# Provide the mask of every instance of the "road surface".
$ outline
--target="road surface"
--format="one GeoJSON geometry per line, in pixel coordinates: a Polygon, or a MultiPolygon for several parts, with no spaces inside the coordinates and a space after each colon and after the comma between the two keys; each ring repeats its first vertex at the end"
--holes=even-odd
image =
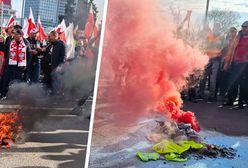
{"type": "Polygon", "coordinates": [[[186,110],[194,111],[200,123],[202,130],[200,134],[204,141],[211,144],[211,143],[222,146],[232,147],[237,150],[237,156],[231,160],[222,158],[214,159],[207,158],[199,160],[191,157],[188,162],[182,163],[169,162],[163,160],[144,163],[137,159],[135,155],[137,150],[147,152],[151,152],[152,145],[146,138],[147,135],[155,125],[154,119],[150,116],[143,118],[127,127],[117,126],[113,124],[113,119],[107,111],[107,107],[112,105],[99,101],[95,117],[93,136],[93,140],[91,148],[90,163],[90,168],[100,168],[98,167],[115,168],[135,167],[142,168],[218,168],[247,168],[248,152],[248,129],[247,125],[248,117],[248,109],[247,107],[242,110],[238,110],[237,108],[231,109],[227,107],[219,107],[218,103],[209,104],[204,102],[194,103],[186,102],[184,108],[186,110]]]}
{"type": "MultiPolygon", "coordinates": [[[[87,144],[89,121],[84,115],[79,115],[71,110],[73,107],[72,105],[68,105],[63,103],[64,104],[57,104],[49,107],[48,110],[51,112],[47,115],[39,119],[35,118],[36,122],[32,130],[28,131],[25,135],[26,139],[25,143],[18,143],[11,147],[11,149],[0,149],[0,168],[79,168],[84,167],[84,163],[87,144]]],[[[4,108],[11,109],[11,107],[16,108],[19,106],[14,104],[10,101],[6,101],[1,104],[1,111],[4,111],[4,108]]],[[[89,111],[91,106],[90,100],[85,107],[84,105],[84,112],[85,110],[89,111]]],[[[44,105],[42,110],[33,109],[31,113],[46,111],[44,105]]]]}

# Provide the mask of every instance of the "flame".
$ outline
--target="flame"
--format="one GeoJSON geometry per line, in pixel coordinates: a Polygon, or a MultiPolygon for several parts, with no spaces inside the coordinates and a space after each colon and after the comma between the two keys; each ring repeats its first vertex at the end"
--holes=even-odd
{"type": "Polygon", "coordinates": [[[159,96],[157,96],[158,102],[156,103],[155,110],[161,113],[165,114],[171,119],[177,122],[178,123],[182,122],[185,123],[190,123],[193,129],[198,132],[200,131],[200,127],[198,122],[193,112],[189,111],[185,112],[186,111],[181,110],[183,102],[180,96],[179,92],[169,89],[169,91],[165,92],[166,88],[164,88],[168,85],[169,81],[164,78],[164,74],[166,74],[162,71],[160,71],[156,81],[156,85],[153,87],[157,88],[155,92],[154,93],[159,96]],[[158,93],[162,93],[162,98],[160,98],[161,96],[160,97],[158,93]]]}
{"type": "Polygon", "coordinates": [[[4,147],[9,148],[12,143],[14,143],[16,135],[19,133],[22,128],[21,124],[19,119],[18,112],[12,112],[10,113],[0,113],[0,147],[4,147]]]}
{"type": "Polygon", "coordinates": [[[170,96],[172,97],[169,97],[161,99],[158,104],[156,109],[160,112],[165,114],[170,117],[170,118],[178,123],[190,123],[193,129],[198,132],[200,131],[200,127],[198,122],[193,112],[189,111],[185,112],[186,111],[181,110],[181,103],[182,105],[181,99],[177,99],[179,98],[175,96],[170,96]]]}

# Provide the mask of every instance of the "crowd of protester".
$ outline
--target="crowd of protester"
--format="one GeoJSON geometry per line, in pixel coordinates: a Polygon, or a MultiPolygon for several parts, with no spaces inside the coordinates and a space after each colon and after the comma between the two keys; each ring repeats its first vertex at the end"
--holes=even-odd
{"type": "MultiPolygon", "coordinates": [[[[54,30],[49,33],[46,40],[43,41],[39,40],[39,33],[37,29],[32,29],[28,38],[23,38],[24,34],[20,25],[14,25],[16,26],[11,26],[3,30],[0,37],[0,89],[1,101],[7,98],[8,89],[11,84],[20,82],[24,82],[31,85],[38,83],[43,83],[46,89],[48,94],[57,94],[59,89],[54,84],[54,80],[53,73],[61,71],[62,65],[66,62],[72,61],[70,60],[66,60],[66,45],[64,41],[60,38],[60,34],[54,30]]],[[[84,37],[82,32],[79,29],[75,35],[75,45],[76,43],[75,51],[76,53],[74,59],[83,59],[87,63],[87,52],[92,51],[92,56],[96,55],[92,46],[88,45],[87,41],[84,37]]]]}
{"type": "MultiPolygon", "coordinates": [[[[242,25],[241,31],[234,27],[229,28],[228,32],[224,37],[222,34],[219,30],[220,30],[220,25],[216,24],[213,29],[212,34],[208,35],[208,37],[205,48],[205,52],[210,57],[209,62],[206,66],[202,77],[198,85],[191,87],[188,91],[189,100],[196,102],[201,99],[211,102],[221,101],[223,105],[233,106],[236,99],[238,100],[238,104],[239,108],[243,108],[244,104],[248,104],[248,38],[248,21],[245,21],[242,25]]],[[[189,80],[193,80],[194,77],[190,77],[189,80]]]]}

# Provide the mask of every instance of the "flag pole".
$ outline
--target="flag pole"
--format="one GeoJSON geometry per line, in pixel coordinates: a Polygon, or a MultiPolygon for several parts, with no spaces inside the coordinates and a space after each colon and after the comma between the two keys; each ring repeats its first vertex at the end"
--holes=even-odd
{"type": "Polygon", "coordinates": [[[21,23],[22,27],[24,23],[24,13],[25,5],[24,7],[25,3],[25,0],[22,0],[22,8],[21,19],[21,23]]]}
{"type": "Polygon", "coordinates": [[[209,6],[209,1],[211,0],[207,0],[206,7],[205,16],[204,23],[206,26],[208,16],[209,6]]]}

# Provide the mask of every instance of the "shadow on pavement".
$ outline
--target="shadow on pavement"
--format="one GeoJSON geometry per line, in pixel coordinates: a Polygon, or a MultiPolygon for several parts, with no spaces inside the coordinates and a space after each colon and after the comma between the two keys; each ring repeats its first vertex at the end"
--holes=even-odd
{"type": "Polygon", "coordinates": [[[42,134],[36,133],[38,134],[31,135],[26,142],[31,142],[48,143],[59,143],[76,144],[87,144],[88,137],[88,133],[58,133],[54,134],[40,133],[42,134]]]}
{"type": "Polygon", "coordinates": [[[182,109],[187,110],[189,110],[194,112],[202,128],[207,130],[220,132],[226,134],[226,135],[239,136],[248,136],[248,129],[247,125],[248,117],[248,108],[246,107],[243,109],[234,108],[228,107],[220,107],[220,103],[209,103],[203,102],[193,103],[185,101],[184,108],[182,109]]]}
{"type": "MultiPolygon", "coordinates": [[[[38,146],[29,146],[28,144],[24,147],[19,146],[18,148],[13,148],[6,150],[10,155],[3,157],[11,157],[11,153],[20,153],[20,155],[27,153],[39,153],[41,154],[40,158],[49,161],[49,160],[54,161],[60,161],[64,163],[58,163],[57,167],[62,168],[79,168],[83,166],[85,160],[86,146],[88,138],[88,132],[89,120],[82,120],[78,118],[78,116],[67,114],[69,115],[63,115],[55,114],[48,117],[38,123],[38,127],[34,127],[34,128],[27,136],[26,143],[38,143],[38,146]]],[[[19,168],[48,168],[45,166],[36,167],[28,166],[16,167],[19,168]]],[[[4,150],[1,151],[4,152],[4,150]]]]}
{"type": "MultiPolygon", "coordinates": [[[[17,153],[32,153],[39,152],[56,153],[60,153],[66,150],[67,149],[75,149],[86,150],[86,146],[84,147],[85,146],[80,146],[72,144],[66,144],[64,145],[58,145],[43,147],[33,147],[17,148],[13,148],[9,150],[8,149],[8,153],[12,153],[10,152],[17,153]]],[[[47,157],[46,159],[48,159],[47,157]]]]}
{"type": "MultiPolygon", "coordinates": [[[[52,160],[61,161],[67,161],[68,159],[68,162],[62,163],[58,165],[58,168],[77,168],[84,167],[85,157],[85,155],[86,151],[84,150],[80,150],[79,152],[75,153],[70,153],[70,155],[51,155],[45,156],[52,160]]],[[[44,159],[46,159],[45,157],[44,159]]]]}
{"type": "Polygon", "coordinates": [[[40,166],[36,167],[38,166],[24,166],[20,167],[14,167],[17,168],[49,168],[51,167],[40,166]]]}

